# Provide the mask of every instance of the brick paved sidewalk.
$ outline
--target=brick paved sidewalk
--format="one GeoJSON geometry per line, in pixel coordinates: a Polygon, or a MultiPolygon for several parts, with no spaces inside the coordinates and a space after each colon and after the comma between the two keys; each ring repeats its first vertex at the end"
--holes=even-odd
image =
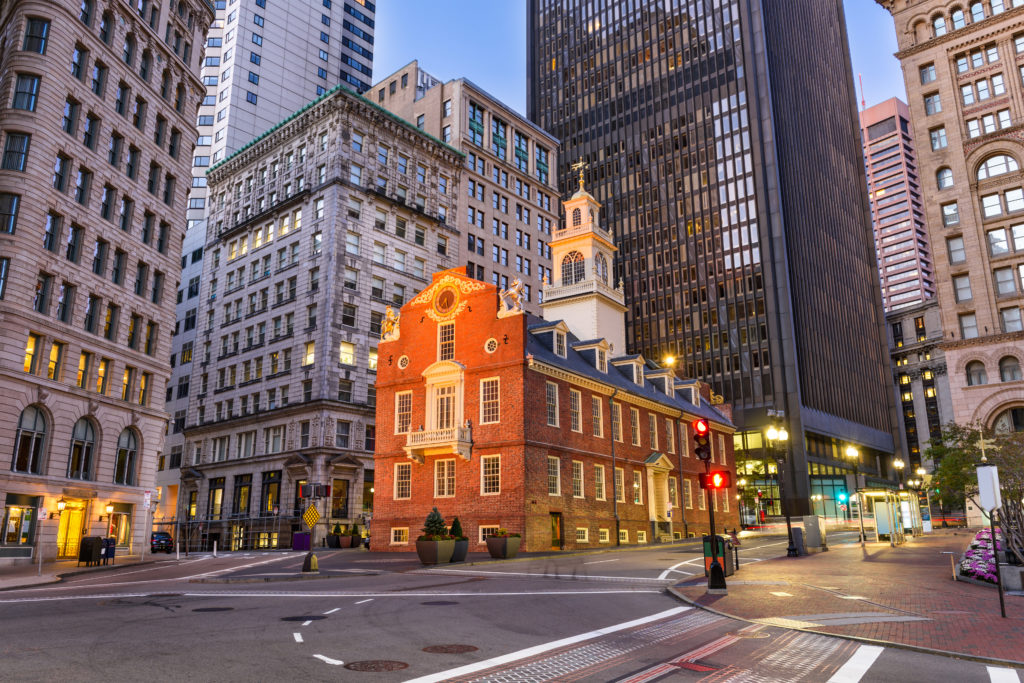
{"type": "Polygon", "coordinates": [[[704,576],[678,583],[674,590],[684,599],[735,617],[835,635],[856,637],[1024,664],[1024,596],[1005,596],[1007,619],[1000,618],[997,589],[952,580],[949,556],[940,553],[953,550],[959,557],[974,535],[967,531],[938,530],[933,534],[893,549],[887,544],[868,544],[863,550],[858,543],[830,546],[830,551],[797,558],[781,558],[744,565],[741,554],[741,570],[727,579],[729,595],[707,595],[704,576]]]}

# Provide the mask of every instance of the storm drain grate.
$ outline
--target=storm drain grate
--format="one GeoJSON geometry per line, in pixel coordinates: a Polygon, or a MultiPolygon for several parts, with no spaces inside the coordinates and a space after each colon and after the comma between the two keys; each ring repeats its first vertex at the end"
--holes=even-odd
{"type": "Polygon", "coordinates": [[[234,609],[230,607],[208,607],[204,608],[195,608],[191,611],[201,613],[230,611],[234,609]]]}
{"type": "Polygon", "coordinates": [[[449,601],[440,600],[436,601],[431,601],[421,602],[420,605],[433,606],[443,606],[460,604],[456,601],[449,601]]]}
{"type": "Polygon", "coordinates": [[[450,644],[448,645],[440,645],[430,646],[423,648],[423,651],[428,653],[445,654],[459,654],[477,651],[477,647],[465,644],[450,644]]]}
{"type": "Polygon", "coordinates": [[[318,616],[295,616],[285,617],[281,618],[282,621],[291,622],[300,622],[321,620],[326,619],[326,617],[317,615],[318,616]]]}
{"type": "Polygon", "coordinates": [[[366,660],[347,663],[344,668],[355,671],[366,672],[386,672],[402,670],[408,667],[408,664],[403,662],[390,660],[366,660]]]}

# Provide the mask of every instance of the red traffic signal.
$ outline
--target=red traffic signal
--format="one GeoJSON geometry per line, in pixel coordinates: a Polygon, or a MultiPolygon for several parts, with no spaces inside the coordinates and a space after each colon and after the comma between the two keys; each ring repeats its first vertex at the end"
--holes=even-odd
{"type": "Polygon", "coordinates": [[[725,489],[730,488],[732,484],[730,471],[713,471],[708,473],[699,475],[699,483],[701,488],[706,489],[725,489]]]}
{"type": "Polygon", "coordinates": [[[694,449],[695,456],[699,459],[706,462],[711,460],[712,455],[710,441],[710,429],[708,421],[702,418],[698,418],[692,422],[694,449]]]}

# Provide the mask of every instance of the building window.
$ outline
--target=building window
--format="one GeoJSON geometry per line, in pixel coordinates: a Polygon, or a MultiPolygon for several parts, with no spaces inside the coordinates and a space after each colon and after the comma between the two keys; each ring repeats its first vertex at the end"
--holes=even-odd
{"type": "Polygon", "coordinates": [[[500,420],[500,398],[499,387],[500,385],[498,377],[489,379],[481,380],[480,387],[481,402],[480,415],[480,424],[498,423],[500,420]]]}
{"type": "Polygon", "coordinates": [[[952,264],[961,263],[966,260],[966,253],[963,238],[959,236],[955,237],[947,238],[946,242],[949,261],[952,264]]]}
{"type": "Polygon", "coordinates": [[[455,323],[443,323],[438,326],[438,361],[452,360],[454,358],[455,328],[455,323]]]}
{"type": "Polygon", "coordinates": [[[625,496],[623,484],[624,482],[624,473],[622,468],[616,467],[614,473],[614,480],[613,485],[614,489],[614,495],[617,502],[624,503],[625,501],[625,496]]]}
{"type": "Polygon", "coordinates": [[[580,391],[570,388],[570,427],[573,432],[582,432],[580,413],[581,407],[581,395],[580,391]]]}
{"type": "Polygon", "coordinates": [[[966,369],[967,386],[978,386],[987,384],[987,374],[984,364],[979,361],[972,361],[967,364],[966,369]]]}
{"type": "Polygon", "coordinates": [[[972,299],[972,292],[969,277],[968,275],[953,276],[954,293],[957,302],[967,301],[972,299]]]}
{"type": "Polygon", "coordinates": [[[552,382],[546,382],[546,417],[548,426],[559,427],[558,392],[558,385],[552,382]]]}
{"type": "Polygon", "coordinates": [[[949,188],[953,186],[953,173],[951,169],[947,168],[940,168],[936,175],[937,186],[940,190],[949,188]]]}
{"type": "Polygon", "coordinates": [[[583,462],[574,460],[572,463],[572,478],[573,494],[574,498],[584,498],[583,462]]]}
{"type": "Polygon", "coordinates": [[[603,438],[603,420],[602,401],[600,397],[596,396],[592,396],[592,422],[593,434],[594,436],[603,438]]]}
{"type": "Polygon", "coordinates": [[[605,469],[603,465],[595,465],[594,471],[595,491],[595,500],[602,501],[606,500],[605,483],[605,469]]]}
{"type": "Polygon", "coordinates": [[[397,500],[402,499],[411,499],[411,463],[397,463],[395,466],[394,498],[397,500]]]}
{"type": "Polygon", "coordinates": [[[929,132],[931,148],[934,151],[946,148],[948,143],[947,142],[946,132],[944,127],[934,128],[929,132]]]}
{"type": "Polygon", "coordinates": [[[563,286],[570,285],[583,280],[585,276],[585,264],[583,254],[577,251],[572,251],[564,256],[561,263],[561,283],[563,286]]]}
{"type": "Polygon", "coordinates": [[[28,17],[26,24],[26,29],[22,50],[33,52],[40,54],[45,54],[47,45],[50,23],[47,19],[28,17]]]}
{"type": "Polygon", "coordinates": [[[12,105],[12,108],[30,111],[35,111],[40,83],[40,77],[33,74],[18,73],[17,77],[12,105]]]}
{"type": "Polygon", "coordinates": [[[492,495],[500,493],[500,455],[493,455],[481,457],[481,495],[492,495]]]}
{"type": "Polygon", "coordinates": [[[47,428],[47,421],[41,410],[34,406],[29,406],[23,410],[20,417],[16,436],[12,470],[18,472],[41,474],[47,428]]]}
{"type": "Polygon", "coordinates": [[[924,102],[926,115],[931,115],[942,112],[942,110],[940,97],[938,93],[934,93],[924,96],[924,102]]]}
{"type": "Polygon", "coordinates": [[[967,313],[959,315],[959,323],[962,339],[970,339],[978,337],[977,321],[974,313],[967,313]]]}
{"type": "Polygon", "coordinates": [[[435,460],[435,484],[434,497],[453,497],[455,494],[455,459],[435,460]]]}
{"type": "Polygon", "coordinates": [[[336,434],[335,443],[337,448],[349,448],[350,440],[351,423],[346,421],[336,421],[336,434]]]}
{"type": "Polygon", "coordinates": [[[408,544],[409,538],[409,531],[408,527],[404,527],[400,528],[391,528],[391,545],[403,545],[408,544]]]}
{"type": "Polygon", "coordinates": [[[547,468],[548,490],[549,495],[561,495],[560,482],[560,459],[555,456],[548,456],[547,460],[548,466],[547,468]]]}
{"type": "Polygon", "coordinates": [[[137,447],[137,441],[135,435],[131,430],[126,429],[121,432],[118,442],[114,465],[115,465],[114,483],[126,485],[135,485],[135,478],[137,447]]]}
{"type": "Polygon", "coordinates": [[[610,538],[609,529],[605,528],[599,528],[599,543],[610,543],[610,538]]]}
{"type": "Polygon", "coordinates": [[[937,77],[935,66],[933,63],[929,63],[920,67],[919,69],[920,81],[922,85],[935,81],[937,77]]]}
{"type": "Polygon", "coordinates": [[[641,473],[635,470],[632,472],[633,480],[633,504],[642,504],[642,496],[641,473]]]}
{"type": "Polygon", "coordinates": [[[635,408],[630,408],[631,430],[631,442],[633,446],[640,446],[639,421],[639,411],[635,408]]]}
{"type": "Polygon", "coordinates": [[[409,433],[411,424],[412,394],[411,390],[403,392],[399,392],[395,394],[395,434],[409,433]]]}
{"type": "Polygon", "coordinates": [[[589,529],[585,528],[577,527],[575,531],[575,539],[577,543],[589,543],[589,529]]]}
{"type": "Polygon", "coordinates": [[[29,151],[30,135],[12,132],[7,134],[2,161],[1,167],[6,170],[25,171],[28,149],[29,151]]]}

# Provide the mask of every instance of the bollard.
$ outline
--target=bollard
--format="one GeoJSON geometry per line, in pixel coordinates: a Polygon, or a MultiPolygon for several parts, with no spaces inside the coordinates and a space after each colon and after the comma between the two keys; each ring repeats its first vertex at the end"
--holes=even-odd
{"type": "Polygon", "coordinates": [[[308,552],[304,559],[302,569],[302,573],[318,573],[318,561],[316,556],[312,552],[308,552]]]}
{"type": "Polygon", "coordinates": [[[217,541],[213,541],[213,557],[216,558],[217,556],[217,541]]]}
{"type": "Polygon", "coordinates": [[[175,544],[176,560],[180,561],[180,542],[176,540],[175,544]]]}
{"type": "Polygon", "coordinates": [[[952,580],[957,581],[955,562],[954,557],[954,553],[950,551],[944,551],[940,553],[949,555],[951,564],[951,568],[952,580]]]}

